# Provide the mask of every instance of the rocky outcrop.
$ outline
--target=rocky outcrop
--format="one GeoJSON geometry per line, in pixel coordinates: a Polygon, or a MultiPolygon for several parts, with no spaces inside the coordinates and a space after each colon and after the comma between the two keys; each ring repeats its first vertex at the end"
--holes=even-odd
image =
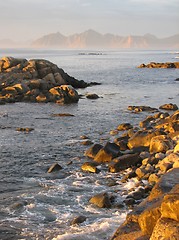
{"type": "Polygon", "coordinates": [[[66,73],[60,68],[56,65],[49,61],[42,59],[34,59],[30,60],[13,58],[14,57],[3,57],[0,61],[0,103],[8,103],[20,101],[33,102],[53,102],[61,104],[65,103],[69,103],[78,102],[79,96],[75,88],[84,88],[96,83],[87,83],[82,80],[78,80],[70,76],[66,73]]]}
{"type": "Polygon", "coordinates": [[[151,62],[148,64],[144,64],[144,63],[138,66],[138,68],[179,68],[179,62],[171,62],[161,63],[151,62]]]}

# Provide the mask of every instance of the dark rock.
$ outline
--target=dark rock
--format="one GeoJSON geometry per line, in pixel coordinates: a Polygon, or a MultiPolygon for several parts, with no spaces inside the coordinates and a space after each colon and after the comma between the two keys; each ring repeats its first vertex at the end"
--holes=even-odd
{"type": "Polygon", "coordinates": [[[91,99],[98,99],[100,97],[96,94],[88,94],[87,93],[86,98],[91,99]]]}
{"type": "Polygon", "coordinates": [[[176,79],[175,80],[175,81],[179,81],[179,78],[178,78],[176,79]]]}
{"type": "Polygon", "coordinates": [[[120,152],[120,148],[117,144],[113,143],[107,142],[105,146],[99,150],[99,151],[96,155],[94,159],[94,161],[99,162],[97,163],[102,163],[109,162],[114,158],[119,156],[123,154],[120,152]]]}
{"type": "Polygon", "coordinates": [[[48,170],[48,173],[56,172],[62,169],[62,168],[58,163],[54,163],[48,170]]]}
{"type": "Polygon", "coordinates": [[[118,132],[119,131],[122,131],[131,129],[132,128],[134,127],[129,123],[123,123],[121,124],[117,127],[118,132]]]}
{"type": "Polygon", "coordinates": [[[26,128],[22,127],[18,127],[20,128],[16,128],[16,131],[26,132],[26,133],[30,132],[34,130],[34,128],[32,128],[24,127],[26,128]]]}
{"type": "Polygon", "coordinates": [[[83,223],[85,220],[86,222],[86,217],[82,215],[83,216],[78,216],[73,219],[70,224],[71,225],[73,225],[78,224],[76,225],[83,223]]]}
{"type": "Polygon", "coordinates": [[[96,156],[100,149],[101,149],[104,147],[100,144],[94,144],[93,146],[88,149],[85,153],[85,156],[92,158],[94,158],[96,156]]]}
{"type": "Polygon", "coordinates": [[[136,154],[128,154],[121,156],[116,159],[113,160],[109,165],[109,171],[112,172],[118,172],[122,170],[126,169],[130,167],[135,166],[142,161],[141,158],[140,158],[138,153],[134,153],[136,154]]]}
{"type": "Polygon", "coordinates": [[[128,106],[128,110],[137,112],[141,112],[145,111],[150,112],[154,112],[158,111],[158,109],[150,107],[151,106],[128,106]]]}
{"type": "Polygon", "coordinates": [[[160,63],[152,62],[148,64],[142,64],[139,66],[137,67],[140,68],[179,68],[179,62],[172,62],[160,63]]]}
{"type": "Polygon", "coordinates": [[[168,103],[170,104],[165,104],[160,106],[159,109],[170,110],[174,110],[172,111],[178,110],[178,106],[176,104],[168,103]]]}
{"type": "Polygon", "coordinates": [[[59,113],[57,114],[53,114],[50,116],[55,117],[74,117],[74,115],[69,113],[59,113]]]}
{"type": "Polygon", "coordinates": [[[111,207],[111,203],[109,195],[106,193],[101,193],[99,194],[98,194],[92,197],[89,201],[90,203],[94,204],[99,207],[102,208],[109,208],[111,207]]]}
{"type": "Polygon", "coordinates": [[[85,162],[81,167],[82,170],[86,172],[97,173],[101,172],[100,171],[97,167],[99,165],[94,162],[85,162]]]}

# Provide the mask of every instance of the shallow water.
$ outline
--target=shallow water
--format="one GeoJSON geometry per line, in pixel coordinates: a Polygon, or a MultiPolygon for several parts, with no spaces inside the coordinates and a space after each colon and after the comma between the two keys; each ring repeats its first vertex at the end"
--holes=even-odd
{"type": "Polygon", "coordinates": [[[170,102],[179,104],[179,83],[175,81],[179,74],[179,69],[139,69],[135,66],[152,61],[161,62],[174,61],[175,53],[168,51],[103,51],[101,55],[79,55],[80,51],[14,50],[1,50],[0,55],[10,55],[15,57],[34,58],[45,58],[55,63],[69,74],[77,78],[88,82],[93,81],[101,82],[102,85],[77,90],[80,94],[96,93],[101,97],[96,100],[89,100],[84,97],[76,104],[61,106],[54,104],[40,104],[22,103],[8,104],[0,106],[0,154],[0,239],[98,239],[108,239],[124,219],[127,212],[125,208],[99,209],[88,202],[93,195],[103,191],[115,196],[116,205],[121,203],[125,196],[125,189],[132,188],[136,183],[125,185],[120,182],[121,174],[108,173],[106,166],[101,167],[101,173],[95,174],[83,173],[80,169],[83,162],[88,161],[84,156],[84,152],[88,147],[81,144],[81,135],[86,135],[94,142],[105,144],[109,140],[113,140],[108,131],[116,128],[120,123],[129,122],[134,125],[145,117],[145,113],[133,114],[126,110],[128,105],[149,105],[153,107],[158,107],[162,104],[170,102]],[[57,174],[47,174],[47,168],[56,161],[64,168],[57,174]],[[71,226],[70,222],[77,215],[83,215],[87,217],[86,221],[78,226],[71,226]],[[26,133],[16,131],[16,127],[33,127],[34,131],[26,133]],[[75,117],[51,117],[55,113],[72,113],[75,117]],[[108,186],[110,181],[116,181],[116,185],[108,186]]]}

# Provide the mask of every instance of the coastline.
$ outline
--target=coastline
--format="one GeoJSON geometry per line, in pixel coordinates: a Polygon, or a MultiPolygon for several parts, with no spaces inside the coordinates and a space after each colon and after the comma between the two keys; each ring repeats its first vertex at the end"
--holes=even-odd
{"type": "MultiPolygon", "coordinates": [[[[136,111],[131,113],[130,112],[131,116],[138,114],[142,113],[141,112],[141,108],[142,110],[143,108],[142,106],[142,109],[140,105],[140,108],[139,106],[135,106],[134,111],[136,111]]],[[[154,120],[155,122],[155,120],[148,119],[147,121],[143,122],[143,127],[144,125],[144,124],[148,124],[150,125],[150,121],[152,121],[152,124],[154,120]]],[[[115,149],[112,148],[112,150],[114,150],[114,156],[113,154],[112,158],[116,157],[116,147],[115,149]]],[[[109,145],[111,144],[108,144],[105,149],[107,148],[108,149],[113,146],[109,145]]],[[[108,200],[112,201],[111,195],[110,197],[109,195],[110,200],[109,198],[108,200]]],[[[123,147],[124,149],[125,144],[122,145],[121,143],[121,147],[123,147]]],[[[115,131],[118,132],[119,136],[120,134],[119,130],[115,131]]],[[[167,115],[164,115],[165,118],[167,118],[167,115]]],[[[123,156],[119,156],[120,160],[121,161],[122,161],[120,157],[121,157],[123,156]]],[[[159,120],[160,118],[156,118],[156,122],[157,120],[157,119],[159,120]]],[[[125,137],[125,141],[126,140],[126,136],[122,136],[125,137]]],[[[103,145],[102,143],[102,147],[106,147],[103,145]]],[[[141,161],[137,162],[137,164],[141,163],[139,162],[141,161]]],[[[100,162],[99,158],[100,159],[98,155],[98,159],[100,162]]],[[[97,104],[95,105],[98,105],[98,102],[96,102],[97,104]]],[[[129,152],[127,153],[130,154],[132,153],[129,152]]],[[[136,154],[137,153],[133,153],[132,154],[136,154]]],[[[104,171],[108,171],[107,169],[104,171]]],[[[142,195],[142,191],[141,189],[141,193],[142,195]]],[[[129,202],[132,200],[130,199],[129,199],[130,201],[129,202]]],[[[130,126],[128,125],[127,125],[128,127],[130,126]]],[[[148,126],[150,128],[152,127],[150,126],[150,127],[148,126]]],[[[116,137],[114,135],[112,136],[116,137]]],[[[123,181],[125,181],[124,178],[123,181]]],[[[136,128],[135,131],[137,130],[136,128]]],[[[115,130],[113,133],[114,134],[115,130]]],[[[120,139],[123,140],[124,140],[124,139],[120,139]]],[[[117,152],[118,154],[118,149],[117,152]]],[[[125,155],[127,154],[122,154],[125,155]]],[[[108,164],[107,161],[106,163],[108,164]]],[[[95,99],[94,101],[96,101],[95,99]]],[[[125,143],[124,141],[123,143],[125,143]]],[[[123,149],[122,151],[124,151],[123,149]]],[[[130,133],[131,135],[131,132],[130,133]]],[[[170,147],[170,144],[169,145],[170,147]]]]}

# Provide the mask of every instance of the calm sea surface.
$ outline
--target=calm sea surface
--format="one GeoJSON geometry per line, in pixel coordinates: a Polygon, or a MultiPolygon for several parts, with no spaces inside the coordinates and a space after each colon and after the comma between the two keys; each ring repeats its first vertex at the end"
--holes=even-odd
{"type": "Polygon", "coordinates": [[[105,165],[99,174],[83,173],[80,168],[83,163],[88,160],[84,157],[84,152],[88,147],[82,145],[80,136],[86,135],[94,142],[104,144],[108,141],[113,140],[108,131],[116,128],[120,123],[129,122],[134,125],[144,118],[145,114],[133,114],[127,111],[127,105],[148,105],[152,107],[158,107],[165,103],[175,103],[179,105],[179,82],[174,80],[179,77],[179,69],[138,69],[137,67],[140,63],[177,61],[175,51],[94,51],[100,55],[89,55],[92,51],[86,51],[76,50],[72,51],[38,50],[4,50],[0,49],[0,56],[10,56],[30,59],[37,58],[43,58],[51,61],[59,66],[70,75],[88,82],[94,81],[102,83],[102,85],[77,90],[80,94],[95,93],[101,97],[96,100],[89,100],[84,97],[76,104],[61,106],[50,103],[46,104],[24,103],[7,104],[0,106],[0,239],[62,239],[75,240],[82,239],[101,240],[109,239],[120,223],[125,217],[127,212],[124,208],[100,209],[88,203],[90,197],[101,192],[107,192],[116,197],[116,202],[120,203],[125,197],[125,190],[134,186],[135,182],[124,184],[120,182],[121,174],[109,174],[105,165]],[[57,174],[47,174],[47,168],[57,162],[64,168],[57,174]],[[80,215],[86,216],[86,221],[78,226],[71,226],[70,223],[73,218],[80,215]],[[57,118],[50,116],[55,113],[70,113],[76,115],[73,117],[57,118]],[[16,127],[31,127],[36,129],[29,133],[16,132],[16,127]],[[116,181],[117,185],[109,187],[111,180],[116,181]]]}

